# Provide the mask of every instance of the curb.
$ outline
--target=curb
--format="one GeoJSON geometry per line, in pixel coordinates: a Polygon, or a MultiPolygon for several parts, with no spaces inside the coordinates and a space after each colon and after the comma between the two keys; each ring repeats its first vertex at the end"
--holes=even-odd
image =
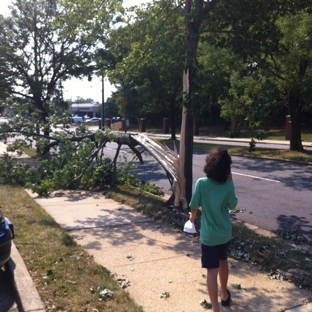
{"type": "Polygon", "coordinates": [[[12,279],[14,287],[16,294],[16,300],[19,312],[28,312],[33,311],[40,312],[44,312],[46,311],[36,288],[23,260],[20,255],[14,243],[12,241],[11,252],[11,257],[7,263],[9,269],[9,273],[12,279]]]}

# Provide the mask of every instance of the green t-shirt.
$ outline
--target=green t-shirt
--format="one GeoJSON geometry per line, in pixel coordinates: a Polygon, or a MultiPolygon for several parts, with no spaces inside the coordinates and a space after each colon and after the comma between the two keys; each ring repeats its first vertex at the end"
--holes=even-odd
{"type": "Polygon", "coordinates": [[[227,181],[223,183],[216,182],[206,177],[197,180],[191,200],[189,205],[191,209],[198,209],[202,207],[200,238],[202,244],[209,246],[213,246],[226,243],[231,239],[232,231],[232,225],[230,220],[229,211],[235,208],[237,204],[237,200],[235,193],[234,185],[232,181],[227,181]]]}

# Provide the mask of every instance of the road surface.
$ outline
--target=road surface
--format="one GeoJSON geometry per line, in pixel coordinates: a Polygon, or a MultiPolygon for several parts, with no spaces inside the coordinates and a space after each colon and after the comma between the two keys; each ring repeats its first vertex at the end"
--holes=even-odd
{"type": "MultiPolygon", "coordinates": [[[[238,200],[238,208],[243,212],[233,215],[234,218],[257,226],[276,233],[287,232],[295,230],[302,234],[312,241],[312,206],[311,202],[312,196],[312,166],[297,163],[274,160],[233,156],[232,172],[238,200]]],[[[164,192],[171,195],[170,184],[162,168],[148,153],[144,153],[144,164],[142,165],[136,161],[132,161],[132,156],[128,156],[128,160],[137,166],[135,173],[139,178],[162,187],[164,192]]],[[[198,178],[204,176],[203,168],[205,160],[205,154],[194,151],[193,160],[193,185],[198,178]]],[[[115,150],[117,146],[114,142],[107,145],[106,154],[114,155],[115,150]]],[[[121,152],[127,154],[130,150],[126,147],[122,147],[121,152]]]]}

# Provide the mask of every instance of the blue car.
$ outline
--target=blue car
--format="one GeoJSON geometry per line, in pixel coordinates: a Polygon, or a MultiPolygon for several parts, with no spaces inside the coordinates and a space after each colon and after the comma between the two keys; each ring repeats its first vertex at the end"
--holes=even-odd
{"type": "Polygon", "coordinates": [[[1,267],[10,259],[11,251],[12,240],[14,237],[14,229],[13,225],[10,221],[10,220],[4,217],[1,211],[0,212],[0,267],[1,267]]]}

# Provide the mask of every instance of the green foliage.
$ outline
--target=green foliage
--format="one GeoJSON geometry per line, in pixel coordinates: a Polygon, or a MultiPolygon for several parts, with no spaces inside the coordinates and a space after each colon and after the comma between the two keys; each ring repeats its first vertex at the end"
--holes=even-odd
{"type": "Polygon", "coordinates": [[[105,103],[105,118],[111,118],[117,116],[119,116],[118,107],[115,100],[116,98],[115,92],[110,98],[109,97],[105,103]]]}
{"type": "Polygon", "coordinates": [[[20,163],[15,159],[7,153],[4,153],[1,159],[0,160],[0,179],[2,179],[4,183],[10,183],[14,182],[19,184],[21,185],[25,185],[29,176],[29,167],[28,165],[24,165],[20,163]]]}
{"type": "Polygon", "coordinates": [[[134,174],[131,171],[137,167],[133,165],[128,162],[126,156],[124,156],[123,159],[123,165],[118,168],[117,172],[116,183],[119,184],[131,186],[133,186],[137,185],[138,181],[134,174]]]}
{"type": "MultiPolygon", "coordinates": [[[[108,189],[113,183],[141,187],[146,191],[150,190],[154,193],[160,193],[156,186],[149,186],[148,183],[142,183],[131,171],[137,168],[128,162],[126,157],[123,158],[122,165],[118,164],[118,170],[114,172],[114,165],[111,159],[105,157],[103,150],[106,145],[102,145],[103,134],[100,130],[95,133],[90,133],[84,125],[76,127],[74,133],[58,131],[53,138],[58,140],[58,144],[54,151],[44,154],[38,162],[35,170],[30,170],[29,166],[21,165],[18,161],[8,154],[4,154],[2,161],[0,162],[1,178],[7,183],[16,183],[27,186],[30,189],[41,196],[47,196],[54,191],[60,189],[78,189],[102,191],[108,189]],[[72,140],[71,134],[75,138],[80,137],[81,139],[76,142],[72,140]]],[[[14,144],[10,145],[10,150],[18,153],[19,149],[25,149],[26,144],[24,140],[16,140],[14,144]]],[[[37,151],[46,150],[46,145],[50,141],[44,138],[37,141],[37,151]]],[[[114,137],[108,130],[105,135],[113,141],[114,137]]]]}
{"type": "Polygon", "coordinates": [[[90,165],[84,173],[84,174],[81,179],[81,187],[85,189],[102,189],[100,190],[106,189],[110,186],[112,182],[113,170],[113,165],[112,161],[108,158],[104,158],[106,159],[101,160],[96,164],[90,164],[90,165]]]}
{"type": "MultiPolygon", "coordinates": [[[[14,105],[23,106],[23,113],[33,117],[36,121],[40,120],[45,121],[54,110],[50,102],[53,95],[59,95],[61,87],[60,82],[73,76],[78,77],[88,76],[90,79],[95,68],[93,61],[96,45],[105,38],[109,29],[123,11],[120,0],[107,1],[97,0],[90,2],[79,0],[74,2],[53,0],[48,1],[42,0],[23,0],[12,3],[11,15],[1,19],[0,48],[1,61],[5,59],[5,63],[0,63],[1,73],[0,96],[4,98],[3,94],[7,94],[14,99],[14,105]]],[[[65,105],[62,100],[58,105],[63,109],[65,105]]]]}
{"type": "Polygon", "coordinates": [[[142,191],[146,192],[159,196],[164,196],[164,193],[160,187],[155,184],[151,184],[147,183],[144,181],[140,181],[139,184],[139,189],[142,191]]]}
{"type": "Polygon", "coordinates": [[[177,115],[176,110],[180,108],[181,103],[182,89],[181,77],[183,69],[185,54],[185,37],[183,23],[183,11],[175,1],[157,1],[152,5],[143,6],[133,8],[128,23],[117,29],[112,30],[109,43],[113,54],[117,57],[120,55],[124,56],[116,63],[116,68],[109,73],[111,80],[119,84],[119,95],[116,99],[116,103],[121,107],[123,95],[127,98],[128,102],[126,109],[129,113],[131,117],[145,117],[156,113],[166,115],[177,115]],[[133,82],[132,86],[127,87],[128,82],[133,82]],[[122,88],[121,80],[126,88],[122,88]]]}
{"type": "MultiPolygon", "coordinates": [[[[64,139],[59,145],[59,153],[48,154],[45,159],[42,160],[39,168],[33,173],[32,182],[33,183],[28,186],[36,192],[42,192],[42,187],[48,191],[58,189],[76,189],[80,188],[87,189],[103,189],[110,185],[112,177],[112,164],[110,159],[99,157],[91,156],[98,141],[94,142],[87,138],[78,144],[74,144],[68,139],[64,139]],[[42,181],[47,181],[43,185],[42,181]]],[[[86,130],[82,127],[81,129],[77,129],[77,133],[81,134],[86,130]]]]}
{"type": "Polygon", "coordinates": [[[55,189],[55,185],[52,180],[47,179],[43,179],[45,180],[40,181],[40,183],[36,184],[28,182],[27,184],[26,182],[26,187],[27,187],[33,191],[33,192],[38,194],[40,196],[47,196],[52,193],[55,189]]]}
{"type": "MultiPolygon", "coordinates": [[[[220,102],[230,96],[231,76],[233,72],[240,70],[243,66],[241,61],[230,53],[229,49],[222,47],[223,48],[211,45],[205,41],[205,37],[204,35],[199,44],[198,51],[198,73],[195,81],[196,85],[196,95],[191,106],[192,108],[192,113],[196,118],[198,120],[205,120],[208,116],[211,117],[213,107],[219,108],[220,102]]],[[[234,116],[232,111],[223,115],[226,119],[230,119],[234,116]]]]}
{"type": "Polygon", "coordinates": [[[239,126],[237,127],[232,131],[230,133],[230,138],[239,138],[240,136],[240,132],[241,130],[239,126]]]}

